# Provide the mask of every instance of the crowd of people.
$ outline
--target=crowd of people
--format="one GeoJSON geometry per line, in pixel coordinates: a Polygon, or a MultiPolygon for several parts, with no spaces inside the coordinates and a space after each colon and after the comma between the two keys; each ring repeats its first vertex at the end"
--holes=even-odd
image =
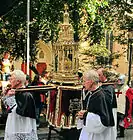
{"type": "MultiPolygon", "coordinates": [[[[81,97],[82,109],[77,113],[78,119],[77,126],[78,132],[80,132],[79,136],[79,140],[116,140],[117,137],[124,137],[124,132],[125,128],[129,127],[129,126],[132,121],[132,110],[133,90],[126,83],[126,76],[122,74],[116,79],[115,84],[110,82],[107,73],[104,68],[100,68],[96,70],[89,70],[85,72],[82,77],[83,81],[83,91],[81,97]]],[[[37,128],[40,124],[40,116],[43,106],[47,107],[46,106],[46,97],[42,92],[37,92],[17,91],[17,89],[24,88],[30,86],[39,86],[44,85],[50,83],[44,78],[43,78],[38,74],[36,74],[32,82],[30,76],[26,75],[20,70],[14,70],[8,73],[3,73],[6,78],[5,80],[9,80],[9,85],[7,89],[2,93],[4,94],[2,100],[7,108],[8,116],[6,124],[5,133],[5,140],[17,140],[18,138],[30,140],[38,140],[37,133],[37,128]]],[[[8,54],[4,54],[6,55],[8,60],[8,54]]],[[[7,62],[9,61],[3,60],[7,62]]]]}
{"type": "Polygon", "coordinates": [[[131,122],[132,122],[132,109],[133,93],[133,89],[128,86],[126,82],[126,77],[124,74],[120,74],[116,76],[115,81],[111,81],[114,83],[110,83],[109,78],[105,69],[104,68],[100,68],[97,70],[90,70],[84,73],[83,78],[83,83],[84,89],[82,100],[83,106],[82,110],[78,112],[78,116],[80,121],[78,121],[78,129],[81,129],[79,140],[116,140],[116,138],[125,136],[124,130],[128,127],[129,127],[131,122]]]}

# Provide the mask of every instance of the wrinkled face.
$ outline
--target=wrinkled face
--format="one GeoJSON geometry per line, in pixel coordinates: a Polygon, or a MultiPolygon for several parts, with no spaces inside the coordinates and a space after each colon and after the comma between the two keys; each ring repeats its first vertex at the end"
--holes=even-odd
{"type": "Polygon", "coordinates": [[[97,70],[98,76],[99,74],[99,79],[101,82],[105,82],[106,78],[103,74],[102,70],[97,70]]]}
{"type": "Polygon", "coordinates": [[[11,88],[16,88],[20,83],[20,81],[18,80],[16,80],[15,75],[12,74],[9,79],[10,85],[11,83],[11,88]]]}
{"type": "Polygon", "coordinates": [[[92,80],[88,80],[85,75],[84,77],[83,75],[83,85],[85,89],[86,90],[92,91],[91,90],[93,84],[93,81],[92,80]]]}

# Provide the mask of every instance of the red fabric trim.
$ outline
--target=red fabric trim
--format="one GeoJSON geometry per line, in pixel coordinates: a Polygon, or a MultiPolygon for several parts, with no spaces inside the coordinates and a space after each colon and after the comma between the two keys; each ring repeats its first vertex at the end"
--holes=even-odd
{"type": "MultiPolygon", "coordinates": [[[[44,103],[45,99],[45,95],[41,94],[40,93],[41,101],[42,102],[44,103]]],[[[41,86],[45,84],[39,83],[38,86],[41,86]]]]}
{"type": "Polygon", "coordinates": [[[50,103],[49,107],[50,113],[51,113],[55,111],[56,99],[56,94],[57,94],[56,90],[52,90],[50,93],[50,103]]]}

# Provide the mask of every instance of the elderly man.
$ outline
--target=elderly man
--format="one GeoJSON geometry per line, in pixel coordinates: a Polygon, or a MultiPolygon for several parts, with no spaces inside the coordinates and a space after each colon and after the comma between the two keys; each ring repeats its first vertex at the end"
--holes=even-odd
{"type": "Polygon", "coordinates": [[[83,107],[81,111],[78,112],[78,116],[80,119],[81,120],[77,122],[79,123],[83,122],[83,124],[79,140],[114,140],[116,139],[112,132],[112,130],[110,118],[110,113],[108,110],[104,91],[99,86],[99,76],[97,72],[93,70],[91,70],[86,72],[85,72],[83,76],[83,82],[84,90],[82,98],[83,107]]]}
{"type": "Polygon", "coordinates": [[[19,139],[24,140],[37,140],[36,122],[35,105],[34,100],[31,94],[31,93],[24,91],[20,91],[18,92],[14,91],[20,88],[24,88],[24,87],[26,80],[26,75],[20,70],[14,70],[11,74],[10,80],[9,80],[11,85],[11,89],[8,90],[3,100],[8,109],[8,116],[6,124],[5,133],[5,140],[15,140],[19,139]]]}
{"type": "Polygon", "coordinates": [[[97,71],[97,72],[99,76],[99,82],[101,82],[101,87],[104,91],[105,92],[105,96],[109,112],[110,112],[111,116],[110,115],[111,121],[111,127],[112,125],[113,127],[115,122],[114,132],[116,138],[117,136],[117,104],[115,92],[115,89],[113,85],[108,84],[108,78],[106,74],[108,72],[103,68],[99,68],[97,71]]]}

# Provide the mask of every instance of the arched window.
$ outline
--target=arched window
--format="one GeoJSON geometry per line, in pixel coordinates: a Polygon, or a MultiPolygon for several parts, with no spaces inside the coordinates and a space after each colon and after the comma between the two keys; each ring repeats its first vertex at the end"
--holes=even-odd
{"type": "Polygon", "coordinates": [[[40,59],[43,59],[44,57],[44,52],[42,51],[40,51],[39,56],[40,59]]]}

